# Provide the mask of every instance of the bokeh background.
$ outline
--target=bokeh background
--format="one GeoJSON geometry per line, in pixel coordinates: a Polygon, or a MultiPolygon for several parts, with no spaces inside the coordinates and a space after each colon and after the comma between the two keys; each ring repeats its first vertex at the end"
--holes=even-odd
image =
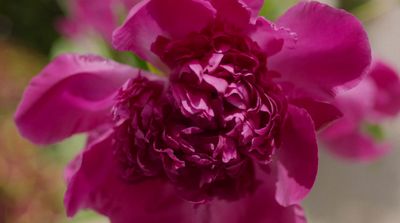
{"type": "MultiPolygon", "coordinates": [[[[63,168],[82,146],[84,141],[83,136],[78,136],[48,148],[38,148],[19,136],[13,123],[12,116],[21,97],[24,88],[32,77],[55,55],[67,51],[94,52],[126,62],[133,58],[124,55],[112,53],[107,44],[93,37],[73,43],[61,36],[56,29],[57,21],[68,13],[65,1],[47,0],[0,0],[0,223],[38,223],[49,222],[96,223],[109,221],[91,212],[82,212],[73,219],[66,219],[63,204],[63,195],[65,188],[63,177],[63,168]]],[[[393,151],[387,156],[373,163],[352,163],[337,159],[321,149],[320,167],[317,182],[311,194],[304,204],[310,223],[400,223],[400,118],[388,121],[384,127],[388,140],[393,143],[393,151]]],[[[374,56],[388,62],[400,72],[400,0],[324,0],[323,2],[348,10],[362,20],[368,32],[374,52],[374,56]]],[[[277,17],[296,0],[267,0],[262,13],[272,19],[277,17]]]]}

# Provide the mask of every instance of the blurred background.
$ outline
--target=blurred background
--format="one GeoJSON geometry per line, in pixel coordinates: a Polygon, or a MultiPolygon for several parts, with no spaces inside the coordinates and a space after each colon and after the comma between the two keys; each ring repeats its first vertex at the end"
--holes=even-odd
{"type": "MultiPolygon", "coordinates": [[[[94,52],[124,62],[140,66],[143,65],[133,57],[126,54],[113,52],[108,43],[95,33],[72,38],[62,34],[59,24],[62,18],[71,13],[68,1],[44,0],[0,0],[0,223],[72,222],[79,223],[107,222],[107,220],[91,212],[82,212],[74,219],[66,219],[63,204],[63,195],[65,188],[63,177],[63,168],[82,146],[84,141],[83,136],[74,137],[50,148],[38,148],[19,136],[13,123],[12,116],[21,97],[23,90],[33,76],[38,73],[49,60],[59,53],[72,51],[85,52],[94,52]]],[[[320,169],[317,182],[310,196],[305,202],[305,207],[310,223],[400,223],[400,116],[398,120],[389,120],[384,127],[387,136],[394,146],[393,151],[387,156],[373,163],[363,164],[352,163],[337,159],[321,149],[320,169]]],[[[348,10],[362,20],[368,31],[375,57],[385,60],[400,72],[400,0],[324,0],[328,4],[348,10]]],[[[296,0],[267,0],[262,14],[273,20],[289,7],[296,0]]]]}

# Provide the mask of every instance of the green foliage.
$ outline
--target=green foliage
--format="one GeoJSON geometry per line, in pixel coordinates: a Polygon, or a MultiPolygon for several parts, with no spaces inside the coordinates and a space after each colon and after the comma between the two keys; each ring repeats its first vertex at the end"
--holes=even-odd
{"type": "Polygon", "coordinates": [[[346,10],[350,11],[364,4],[370,0],[340,0],[339,3],[339,8],[342,8],[346,10]]]}
{"type": "Polygon", "coordinates": [[[57,39],[59,35],[55,29],[55,22],[58,18],[62,17],[62,13],[57,1],[53,0],[0,0],[0,36],[3,36],[9,33],[11,36],[6,37],[10,39],[15,39],[19,42],[44,54],[48,54],[53,43],[57,39]]]}
{"type": "Polygon", "coordinates": [[[376,124],[368,123],[364,123],[362,129],[365,133],[371,136],[376,140],[379,141],[383,140],[385,135],[384,134],[383,128],[380,125],[376,124]]]}
{"type": "Polygon", "coordinates": [[[284,13],[290,6],[295,4],[298,1],[294,0],[266,0],[260,14],[271,20],[274,20],[284,13]]]}

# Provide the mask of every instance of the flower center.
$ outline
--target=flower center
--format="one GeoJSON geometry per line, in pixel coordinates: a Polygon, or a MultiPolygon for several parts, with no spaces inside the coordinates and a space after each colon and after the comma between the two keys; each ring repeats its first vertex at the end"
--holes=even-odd
{"type": "Polygon", "coordinates": [[[132,80],[120,91],[114,111],[117,136],[116,135],[117,153],[121,161],[126,179],[135,179],[143,177],[162,176],[172,182],[186,199],[193,201],[203,201],[213,198],[236,199],[256,188],[257,182],[254,175],[254,165],[268,166],[276,149],[279,145],[279,134],[287,105],[279,87],[268,73],[267,58],[255,42],[239,33],[230,32],[220,27],[210,27],[199,33],[193,33],[183,39],[172,41],[164,37],[159,37],[152,47],[153,51],[170,67],[171,71],[166,87],[158,81],[151,81],[143,77],[132,80]]]}

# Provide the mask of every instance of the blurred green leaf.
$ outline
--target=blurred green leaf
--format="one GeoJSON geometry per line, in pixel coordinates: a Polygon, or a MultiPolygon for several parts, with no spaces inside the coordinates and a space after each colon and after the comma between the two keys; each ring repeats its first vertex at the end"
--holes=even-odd
{"type": "Polygon", "coordinates": [[[268,19],[270,20],[274,20],[284,13],[289,7],[297,2],[296,0],[266,0],[262,9],[260,13],[260,15],[264,16],[268,19]]]}
{"type": "Polygon", "coordinates": [[[369,135],[373,137],[374,139],[378,141],[382,141],[384,139],[385,135],[383,129],[380,125],[371,123],[364,123],[362,127],[363,132],[364,132],[369,135]]]}
{"type": "Polygon", "coordinates": [[[75,217],[71,219],[66,221],[65,223],[108,223],[109,221],[107,218],[100,215],[92,211],[80,211],[75,217]]]}
{"type": "Polygon", "coordinates": [[[90,53],[97,54],[101,55],[105,57],[111,57],[111,56],[108,44],[104,42],[103,38],[93,35],[88,35],[78,39],[72,40],[64,38],[61,38],[56,41],[55,42],[50,52],[50,59],[60,54],[65,53],[90,53]]]}
{"type": "Polygon", "coordinates": [[[350,11],[368,2],[370,0],[339,0],[339,2],[338,7],[341,8],[346,9],[344,10],[350,11]]]}

